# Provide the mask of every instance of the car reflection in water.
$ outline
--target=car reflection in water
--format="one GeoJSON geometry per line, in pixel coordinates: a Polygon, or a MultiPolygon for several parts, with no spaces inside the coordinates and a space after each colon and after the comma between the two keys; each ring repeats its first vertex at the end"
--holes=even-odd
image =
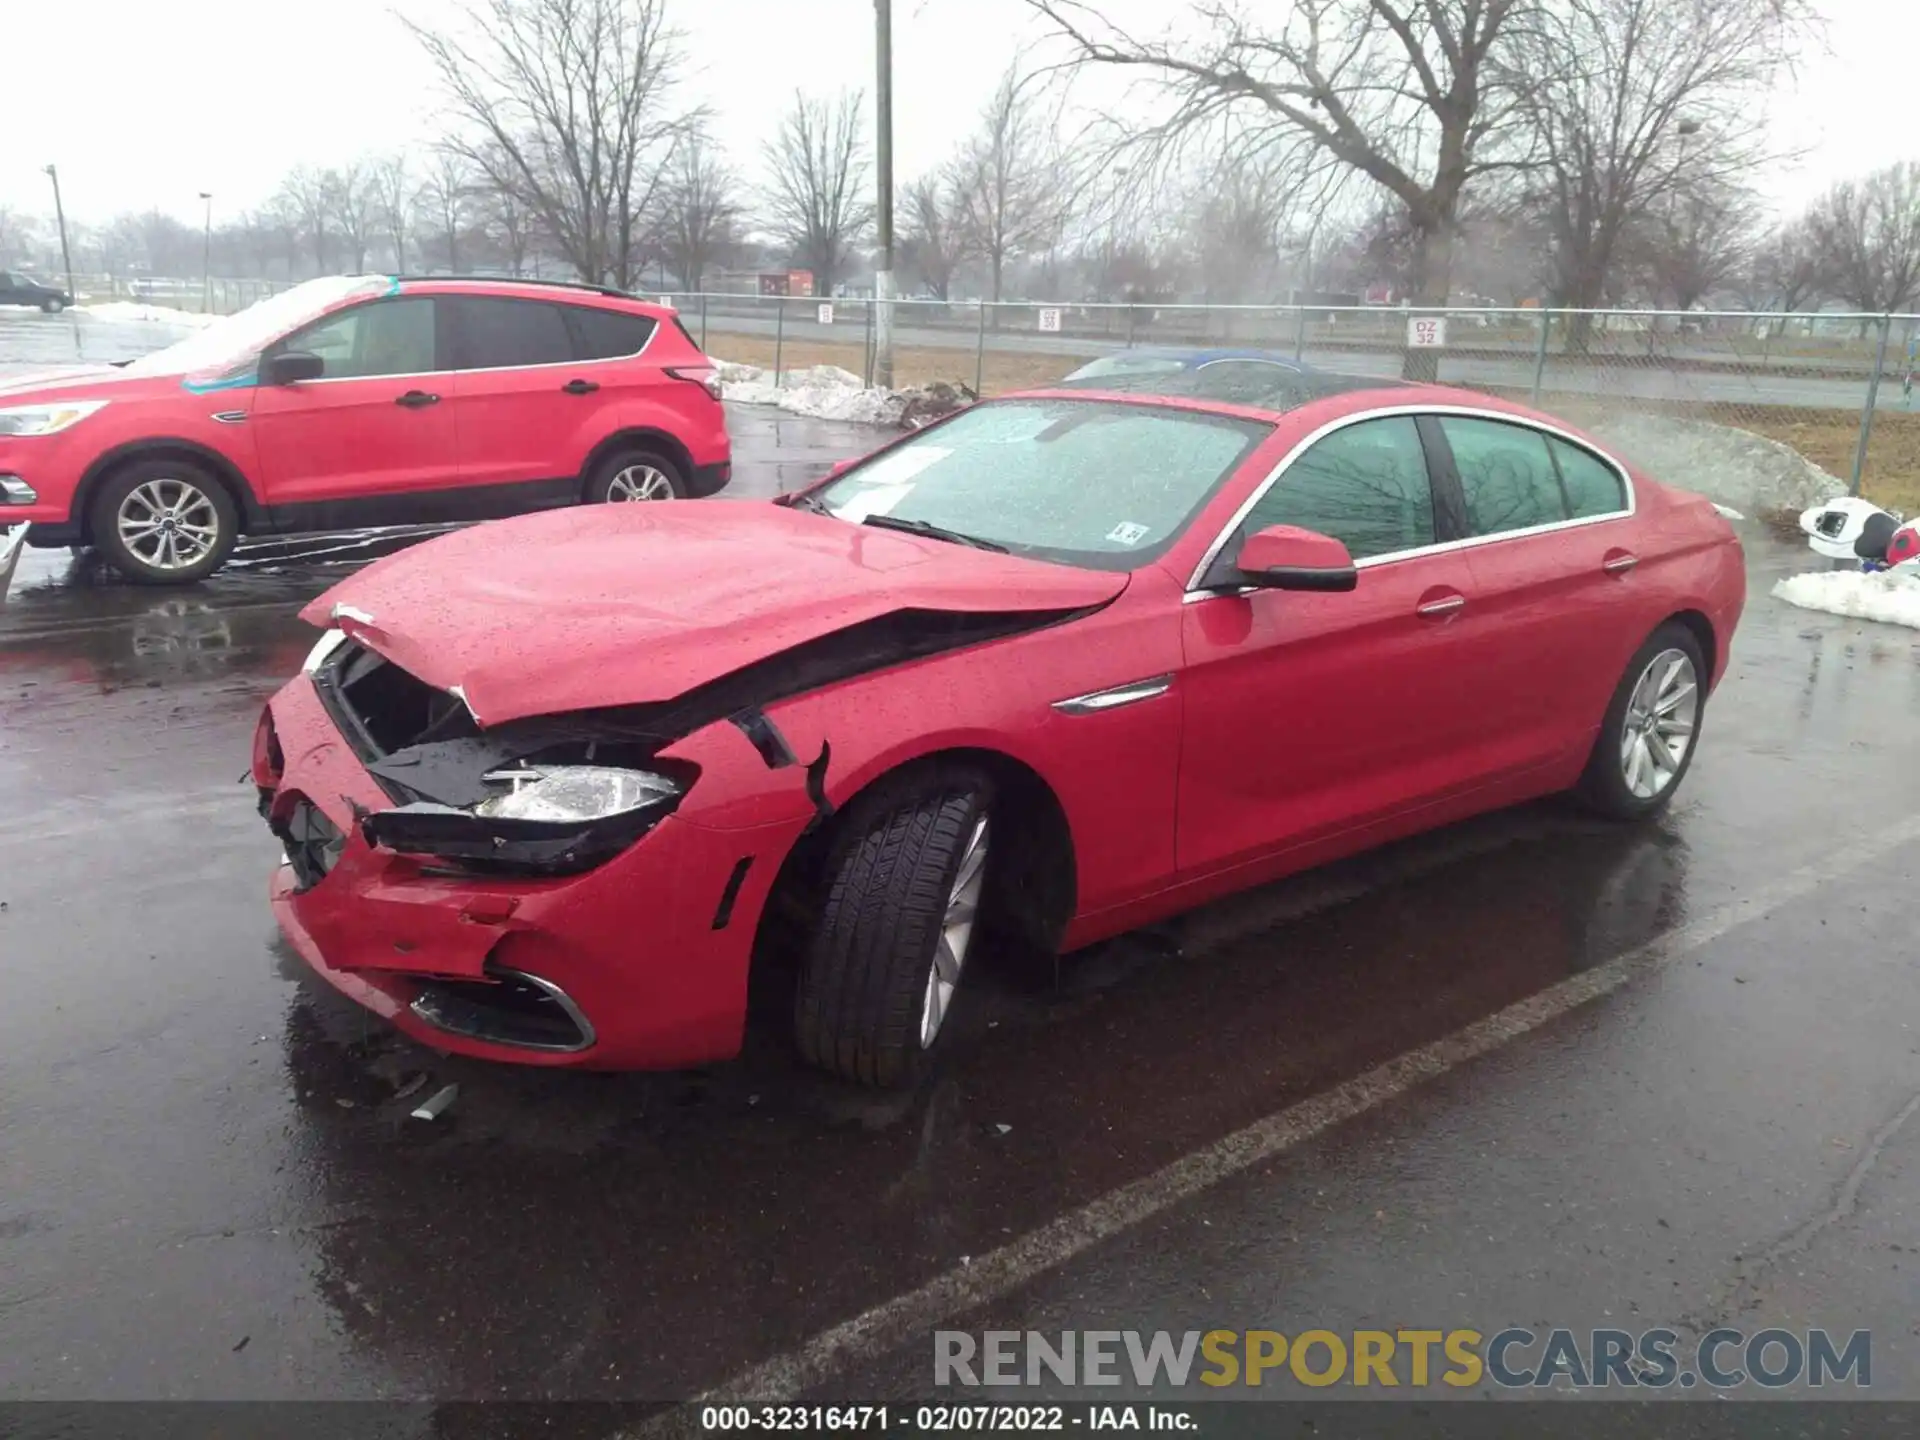
{"type": "MultiPolygon", "coordinates": [[[[404,1384],[446,1398],[645,1398],[696,1392],[726,1375],[1238,1129],[1650,941],[1687,917],[1684,817],[1626,830],[1547,802],[1481,818],[1216,904],[1153,936],[1135,934],[1066,958],[1059,978],[996,975],[972,997],[947,1066],[918,1093],[860,1097],[798,1065],[776,1039],[749,1045],[745,1058],[701,1073],[592,1075],[494,1066],[435,1055],[335,995],[274,939],[280,972],[296,987],[283,1036],[286,1071],[302,1130],[290,1151],[291,1204],[330,1221],[307,1228],[320,1289],[345,1333],[404,1384]],[[456,1106],[432,1123],[407,1119],[409,1108],[450,1080],[461,1086],[456,1106]]],[[[1343,1146],[1368,1144],[1364,1121],[1334,1134],[1294,1163],[1327,1165],[1343,1146]]]]}

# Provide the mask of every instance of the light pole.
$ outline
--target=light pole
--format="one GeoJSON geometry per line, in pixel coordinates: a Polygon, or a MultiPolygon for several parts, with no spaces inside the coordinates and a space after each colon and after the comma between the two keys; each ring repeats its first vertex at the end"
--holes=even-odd
{"type": "Polygon", "coordinates": [[[56,165],[49,163],[43,167],[52,184],[56,208],[56,216],[61,240],[63,264],[67,281],[67,292],[70,300],[76,299],[67,233],[56,165]]]}
{"type": "Polygon", "coordinates": [[[893,327],[893,234],[891,0],[875,0],[876,26],[876,166],[878,187],[876,217],[878,256],[874,287],[874,384],[891,390],[894,382],[893,327]]]}
{"type": "Polygon", "coordinates": [[[199,197],[205,204],[205,218],[203,236],[203,313],[209,313],[211,306],[210,269],[211,224],[211,192],[199,192],[199,197]]]}

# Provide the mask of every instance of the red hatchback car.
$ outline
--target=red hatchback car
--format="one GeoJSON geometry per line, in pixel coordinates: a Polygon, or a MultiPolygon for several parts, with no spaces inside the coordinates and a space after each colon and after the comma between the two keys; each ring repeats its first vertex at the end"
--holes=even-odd
{"type": "Polygon", "coordinates": [[[130,579],[157,584],[196,581],[220,567],[241,535],[484,518],[577,503],[704,496],[728,483],[731,453],[713,367],[669,309],[600,288],[519,281],[330,277],[305,283],[130,364],[11,377],[0,383],[0,528],[28,522],[28,545],[96,544],[130,579]]]}
{"type": "Polygon", "coordinates": [[[605,1067],[681,1066],[731,1055],[741,1043],[750,979],[790,975],[798,1046],[812,1062],[865,1084],[909,1081],[937,1042],[971,957],[983,943],[1042,953],[1083,946],[1241,888],[1489,808],[1574,789],[1604,813],[1630,820],[1666,805],[1695,756],[1706,697],[1723,674],[1746,591],[1741,546],[1709,502],[1639,476],[1590,439],[1522,407],[1450,389],[1324,380],[1274,407],[1104,392],[1048,390],[975,405],[782,500],[543,515],[445,536],[367,567],[304,612],[325,634],[260,720],[252,762],[264,815],[287,851],[271,889],[279,924],[320,975],[429,1045],[502,1060],[605,1067]]]}

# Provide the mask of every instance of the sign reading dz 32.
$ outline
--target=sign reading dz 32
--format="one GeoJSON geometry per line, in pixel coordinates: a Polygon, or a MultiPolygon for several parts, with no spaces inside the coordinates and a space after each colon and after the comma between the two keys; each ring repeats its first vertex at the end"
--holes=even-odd
{"type": "Polygon", "coordinates": [[[1408,348],[1443,348],[1446,344],[1446,320],[1444,316],[1416,316],[1408,318],[1407,343],[1408,348]]]}

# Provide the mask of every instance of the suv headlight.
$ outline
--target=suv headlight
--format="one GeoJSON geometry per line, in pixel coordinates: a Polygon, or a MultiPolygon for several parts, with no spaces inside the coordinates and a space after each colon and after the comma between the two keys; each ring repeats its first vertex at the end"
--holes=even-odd
{"type": "Polygon", "coordinates": [[[104,400],[81,400],[54,404],[43,404],[0,409],[0,436],[44,436],[60,432],[104,407],[108,402],[104,400]]]}
{"type": "Polygon", "coordinates": [[[524,762],[519,766],[486,774],[485,783],[504,789],[464,808],[424,800],[366,816],[362,830],[370,843],[399,852],[457,861],[472,868],[518,874],[567,874],[594,867],[632,844],[677,807],[686,786],[673,777],[642,769],[609,766],[524,762]]]}

